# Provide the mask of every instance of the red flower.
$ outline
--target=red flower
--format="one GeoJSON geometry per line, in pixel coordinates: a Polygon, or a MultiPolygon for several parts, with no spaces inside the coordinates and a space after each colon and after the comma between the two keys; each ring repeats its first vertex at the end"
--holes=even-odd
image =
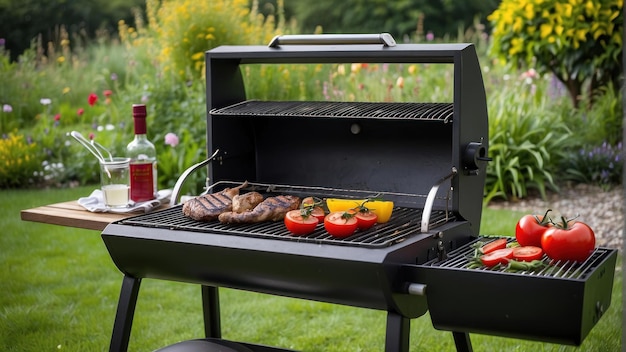
{"type": "Polygon", "coordinates": [[[90,132],[88,136],[89,139],[92,140],[96,137],[95,136],[93,132],[90,132]]]}
{"type": "Polygon", "coordinates": [[[61,119],[61,115],[60,114],[56,114],[54,117],[55,122],[56,121],[59,121],[61,119]]]}
{"type": "Polygon", "coordinates": [[[98,99],[98,96],[94,93],[90,93],[88,97],[88,103],[90,106],[94,106],[98,99]]]}
{"type": "Polygon", "coordinates": [[[104,89],[103,94],[105,97],[109,97],[113,94],[112,90],[105,90],[104,89]]]}
{"type": "Polygon", "coordinates": [[[84,114],[84,110],[83,108],[79,108],[77,111],[77,115],[80,116],[84,114]]]}

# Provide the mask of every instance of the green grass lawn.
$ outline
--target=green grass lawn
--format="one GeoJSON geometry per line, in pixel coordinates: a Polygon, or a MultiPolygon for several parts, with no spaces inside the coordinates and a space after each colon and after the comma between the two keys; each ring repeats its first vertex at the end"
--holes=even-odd
{"type": "MultiPolygon", "coordinates": [[[[2,287],[0,295],[0,351],[106,351],[108,347],[122,276],[112,262],[97,231],[84,230],[20,221],[20,210],[51,203],[71,200],[91,193],[91,186],[71,189],[0,191],[0,278],[2,287]]],[[[228,289],[220,289],[223,338],[265,344],[307,351],[383,351],[386,312],[294,299],[228,289]]],[[[181,340],[203,337],[199,286],[187,284],[146,279],[142,282],[129,349],[133,351],[150,351],[181,340]]],[[[474,351],[621,351],[622,311],[621,257],[618,262],[611,306],[581,346],[577,347],[472,334],[474,351]]],[[[428,314],[411,322],[411,351],[455,351],[451,333],[433,329],[428,314]]],[[[515,222],[521,214],[503,210],[486,209],[483,213],[482,233],[512,235],[515,222]]],[[[541,311],[536,317],[541,320],[541,311]]]]}

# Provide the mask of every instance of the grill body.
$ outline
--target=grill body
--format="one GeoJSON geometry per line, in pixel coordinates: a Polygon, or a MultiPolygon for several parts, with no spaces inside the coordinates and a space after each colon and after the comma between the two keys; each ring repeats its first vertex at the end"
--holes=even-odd
{"type": "Polygon", "coordinates": [[[409,320],[430,311],[434,327],[452,331],[459,350],[471,350],[468,332],[579,344],[609,305],[616,251],[603,250],[580,278],[557,278],[471,270],[448,265],[479,236],[488,142],[487,108],[481,73],[474,47],[470,44],[400,45],[392,47],[360,44],[272,46],[223,46],[207,52],[207,154],[219,152],[207,169],[212,192],[249,181],[246,191],[257,190],[267,195],[290,194],[301,196],[365,198],[378,194],[396,203],[391,221],[343,240],[332,239],[321,227],[308,237],[291,237],[280,222],[249,225],[222,225],[217,222],[199,223],[183,217],[180,206],[123,220],[109,225],[101,235],[115,264],[125,276],[110,350],[126,349],[140,278],[153,278],[203,284],[206,336],[220,338],[218,286],[388,311],[386,351],[408,351],[409,320]],[[453,101],[440,103],[414,103],[270,101],[247,100],[241,66],[258,64],[307,63],[428,63],[453,65],[453,101]],[[566,313],[571,323],[556,331],[543,323],[540,329],[518,327],[529,319],[527,312],[537,300],[530,300],[517,289],[528,286],[549,298],[568,297],[553,310],[556,317],[566,313]],[[493,313],[482,319],[473,306],[486,300],[484,286],[503,285],[506,296],[496,298],[501,303],[526,300],[517,308],[500,315],[493,313]]]}

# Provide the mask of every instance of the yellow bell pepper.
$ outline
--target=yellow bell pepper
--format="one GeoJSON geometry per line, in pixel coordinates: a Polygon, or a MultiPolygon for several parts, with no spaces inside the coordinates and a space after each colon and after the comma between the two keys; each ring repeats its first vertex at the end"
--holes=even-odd
{"type": "MultiPolygon", "coordinates": [[[[388,222],[392,214],[394,204],[392,201],[370,200],[364,204],[368,209],[377,215],[377,223],[384,223],[388,222]]],[[[365,199],[350,199],[328,198],[327,197],[326,202],[329,212],[340,211],[346,211],[357,207],[365,202],[365,199]]]]}

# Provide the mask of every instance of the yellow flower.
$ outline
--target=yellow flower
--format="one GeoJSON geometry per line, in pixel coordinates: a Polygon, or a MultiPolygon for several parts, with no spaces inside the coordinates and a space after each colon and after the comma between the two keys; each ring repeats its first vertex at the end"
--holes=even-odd
{"type": "Polygon", "coordinates": [[[540,37],[541,39],[545,39],[547,37],[551,34],[553,29],[551,25],[549,24],[542,24],[540,27],[540,37]]]}
{"type": "Polygon", "coordinates": [[[57,58],[57,62],[60,63],[61,63],[65,62],[65,58],[64,56],[60,56],[57,58]]]}
{"type": "Polygon", "coordinates": [[[68,87],[64,87],[62,91],[63,94],[66,94],[70,92],[70,88],[68,87]]]}

